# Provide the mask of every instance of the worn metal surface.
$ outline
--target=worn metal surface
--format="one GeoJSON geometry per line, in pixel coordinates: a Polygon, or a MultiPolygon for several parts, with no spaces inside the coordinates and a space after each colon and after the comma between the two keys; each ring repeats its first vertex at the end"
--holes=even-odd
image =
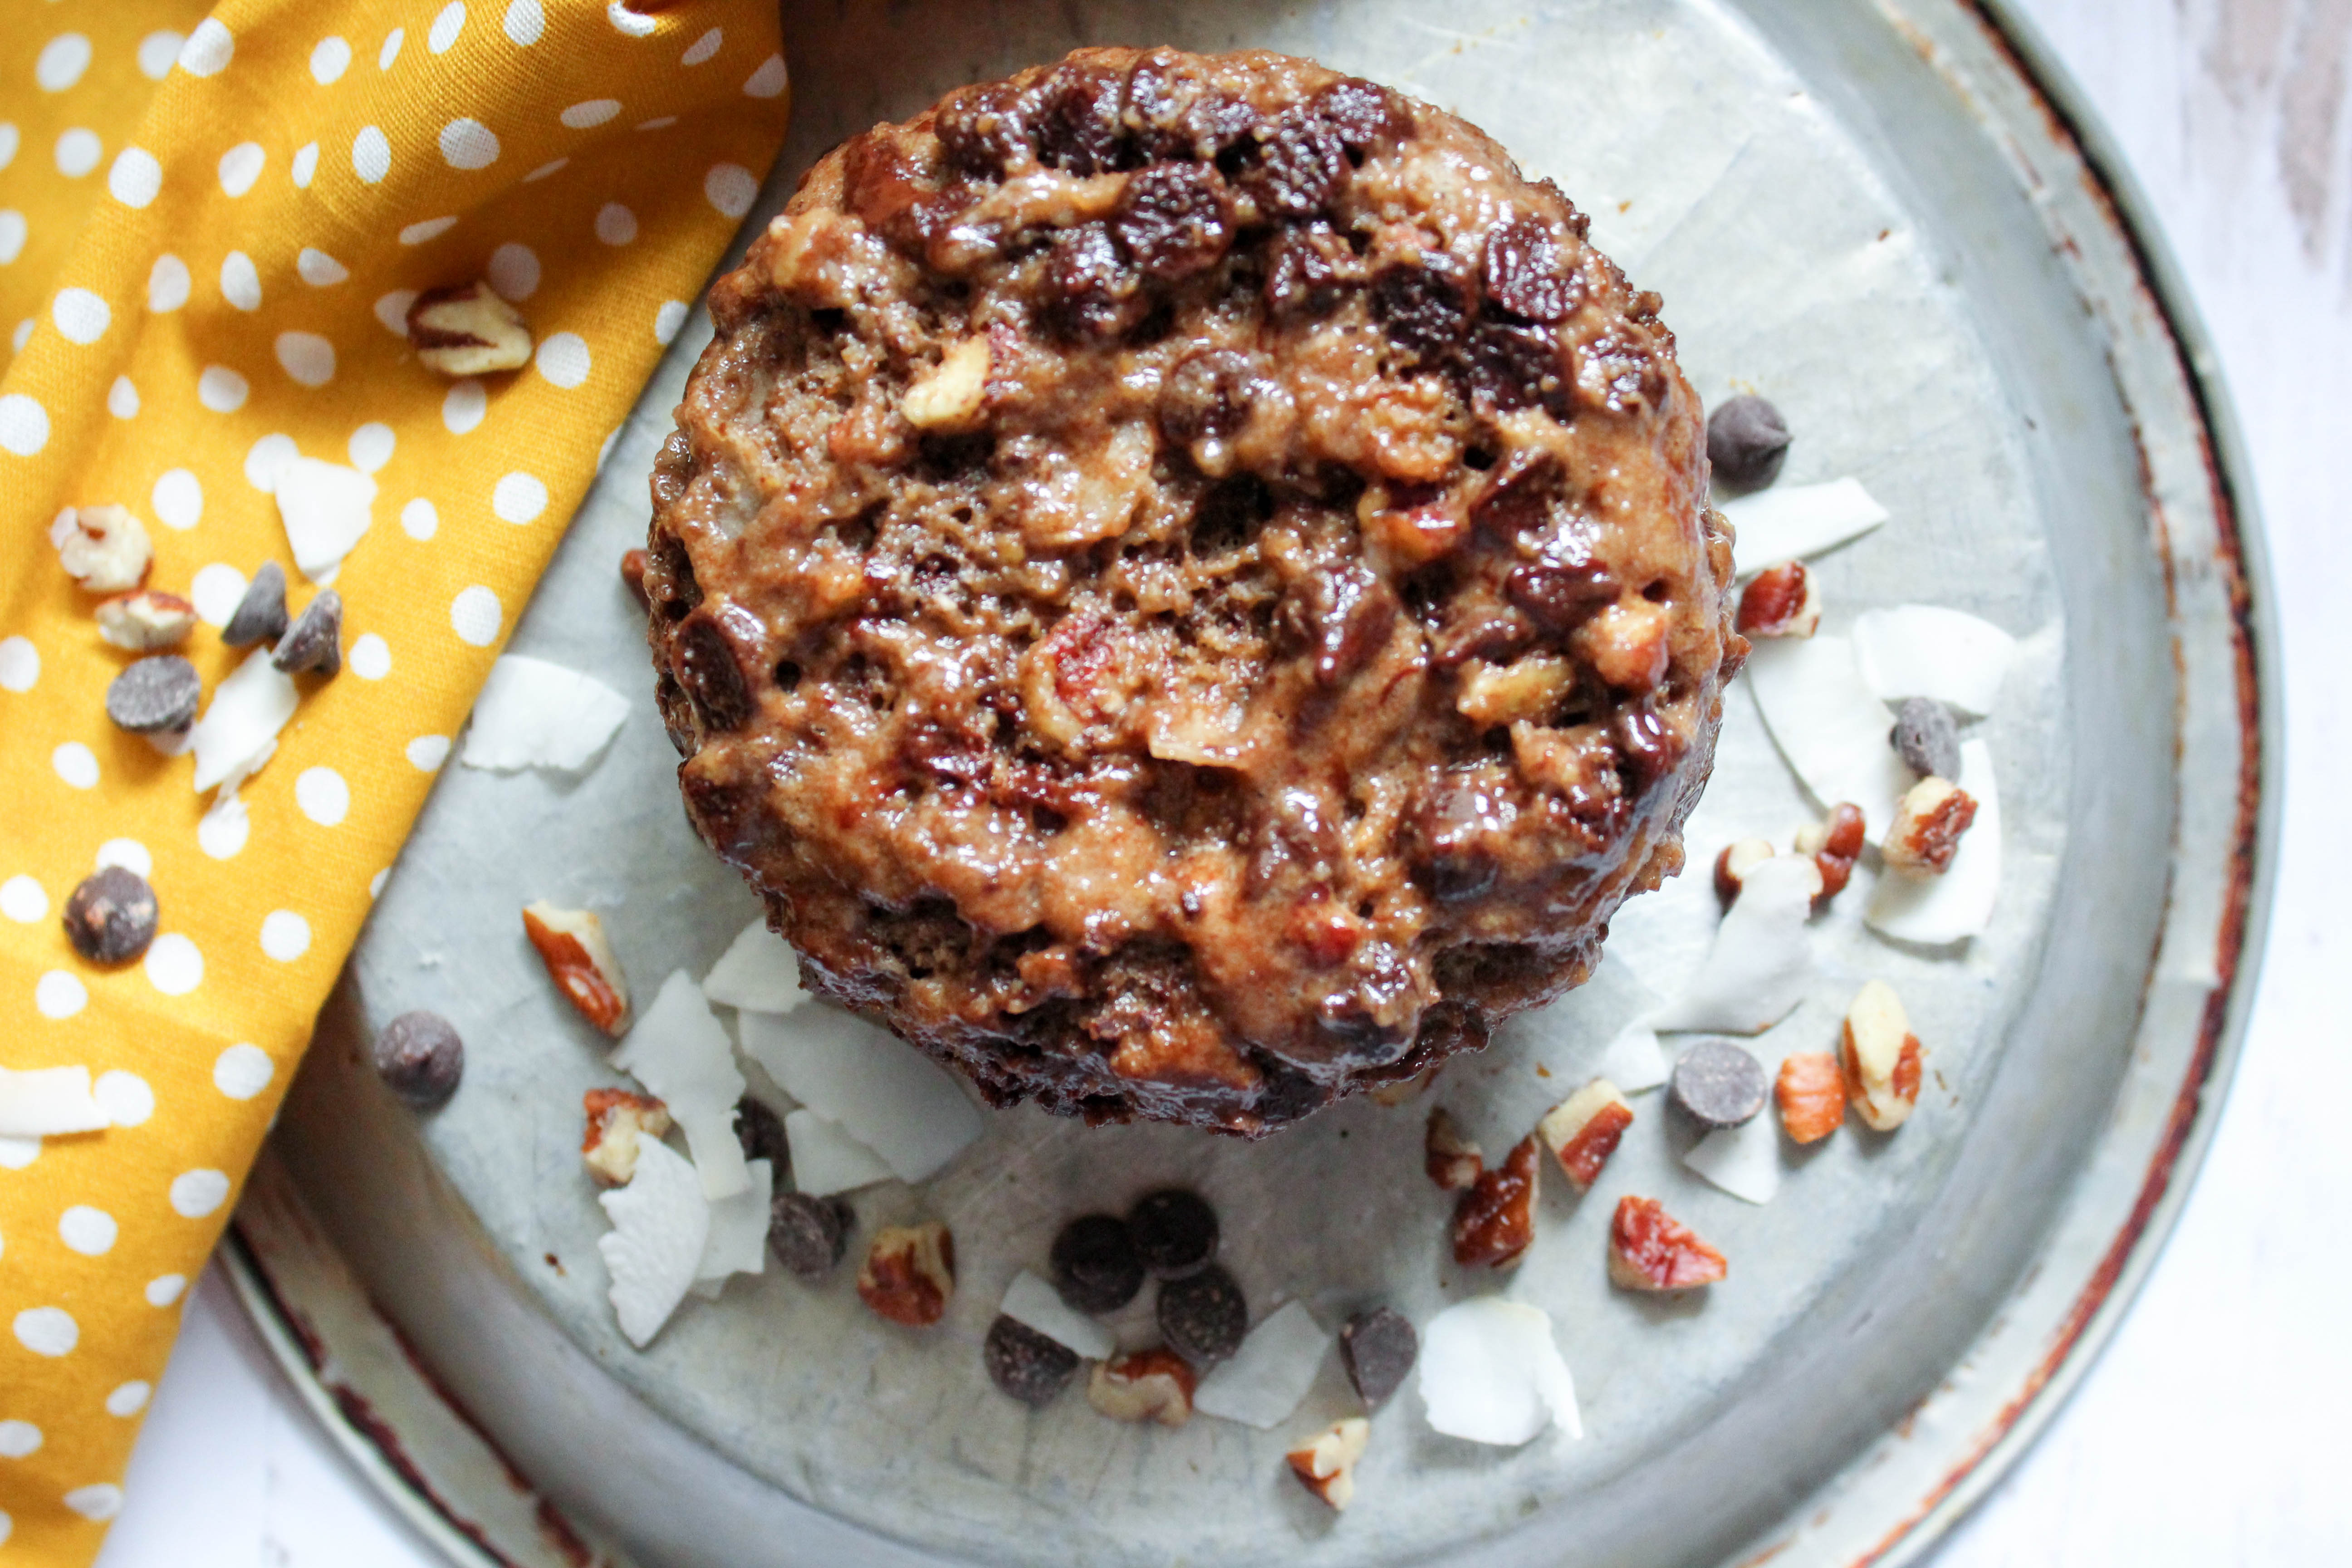
{"type": "MultiPolygon", "coordinates": [[[[1660,1193],[1734,1257],[1734,1279],[1697,1310],[1657,1310],[1612,1296],[1598,1279],[1605,1201],[1548,1205],[1543,1237],[1510,1290],[1553,1310],[1593,1436],[1499,1455],[1431,1437],[1408,1395],[1382,1416],[1357,1507],[1336,1530],[1275,1468],[1286,1438],[1202,1421],[1180,1435],[1108,1429],[1076,1400],[1027,1418],[985,1388],[974,1349],[1003,1283],[1068,1208],[1180,1175],[1221,1198],[1257,1310],[1297,1293],[1327,1320],[1375,1295],[1425,1312],[1475,1288],[1437,1265],[1437,1201],[1413,1174],[1419,1113],[1351,1107],[1250,1151],[1154,1128],[1091,1133],[1016,1114],[925,1194],[885,1189],[860,1200],[868,1225],[924,1207],[956,1222],[966,1279],[947,1331],[920,1342],[876,1327],[847,1297],[771,1278],[683,1312],[645,1356],[613,1334],[592,1243],[600,1223],[575,1160],[578,1100],[601,1056],[532,973],[511,910],[534,895],[604,906],[641,988],[710,959],[752,909],[678,826],[649,710],[578,787],[454,773],[436,793],[289,1106],[279,1146],[360,1279],[524,1473],[653,1563],[1322,1561],[1532,1563],[1878,1562],[1912,1556],[2028,1436],[2120,1310],[2176,1208],[2226,1083],[2269,854],[2258,577],[2232,504],[2233,444],[2165,272],[2117,215],[2118,189],[1994,23],[1957,3],[1585,3],[1530,15],[1474,1],[1430,5],[805,7],[791,16],[801,100],[789,170],[850,130],[1085,37],[1275,43],[1383,78],[1472,115],[1597,213],[1595,237],[1666,304],[1703,394],[1753,383],[1788,408],[1802,439],[1786,482],[1859,472],[1898,514],[1889,529],[1824,564],[1833,605],[1931,597],[2032,634],[2039,659],[1995,721],[2011,858],[2001,929],[1961,958],[1896,952],[1844,921],[1823,930],[1824,988],[1767,1045],[1813,1049],[1856,978],[1892,973],[1936,1048],[1942,1093],[1890,1144],[1845,1136],[1792,1165],[1776,1205],[1748,1211],[1678,1169],[1671,1139],[1628,1140],[1611,1188],[1660,1193]],[[452,1012],[475,1045],[468,1090],[422,1135],[354,1070],[366,1021],[419,1004],[452,1012]]],[[[1626,913],[1603,981],[1445,1082],[1441,1098],[1498,1133],[1553,1093],[1639,999],[1621,968],[1671,986],[1706,937],[1705,889],[1691,884],[1626,913]]],[[[522,628],[520,647],[643,686],[610,563],[643,523],[642,471],[683,367],[675,360],[646,401],[522,628]]],[[[1693,856],[1746,832],[1784,833],[1801,807],[1744,699],[1737,697],[1693,856]]],[[[1330,1366],[1297,1427],[1342,1407],[1330,1366]]]]}

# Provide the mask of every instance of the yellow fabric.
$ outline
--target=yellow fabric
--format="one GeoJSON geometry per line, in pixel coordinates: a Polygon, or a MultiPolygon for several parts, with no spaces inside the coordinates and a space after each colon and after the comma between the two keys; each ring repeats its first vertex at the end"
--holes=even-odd
{"type": "MultiPolygon", "coordinates": [[[[119,1124],[99,1133],[0,1144],[0,1565],[88,1563],[115,1508],[145,1392],[163,1368],[184,1288],[214,1244],[333,978],[468,706],[628,407],[736,228],[781,141],[786,85],[772,4],[647,3],[648,16],[582,0],[0,0],[0,336],[23,322],[0,396],[0,1066],[89,1066],[119,1124]],[[267,767],[242,788],[247,831],[200,833],[190,757],[167,759],[104,719],[104,689],[132,656],[109,647],[46,536],[63,507],[119,501],[139,516],[155,544],[151,585],[200,598],[217,616],[264,560],[285,563],[297,610],[310,596],[263,479],[288,438],[303,455],[376,469],[372,527],[340,570],[347,668],[306,692],[267,767]],[[407,291],[487,277],[518,302],[542,346],[535,365],[456,390],[418,364],[395,324],[407,291]],[[103,858],[151,868],[164,933],[143,962],[104,971],[76,957],[58,923],[65,898],[103,858]]],[[[241,659],[205,626],[186,648],[210,688],[241,659]]]]}

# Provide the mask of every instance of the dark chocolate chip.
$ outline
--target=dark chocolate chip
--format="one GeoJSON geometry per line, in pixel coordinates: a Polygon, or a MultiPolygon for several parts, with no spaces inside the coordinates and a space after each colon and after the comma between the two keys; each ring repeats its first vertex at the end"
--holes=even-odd
{"type": "Polygon", "coordinates": [[[1704,1039],[1685,1049],[1674,1067],[1670,1091],[1672,1102],[1701,1125],[1713,1129],[1733,1127],[1747,1122],[1762,1110],[1771,1091],[1771,1079],[1756,1058],[1741,1047],[1723,1039],[1704,1039]]]}
{"type": "Polygon", "coordinates": [[[1181,279],[1215,264],[1229,244],[1222,180],[1212,166],[1173,163],[1155,165],[1130,175],[1108,226],[1110,235],[1131,263],[1146,274],[1170,279],[1181,279]]]}
{"type": "Polygon", "coordinates": [[[1412,816],[1412,826],[1420,848],[1419,874],[1429,892],[1443,902],[1456,902],[1484,894],[1501,874],[1496,847],[1510,843],[1519,809],[1500,778],[1478,772],[1450,775],[1429,789],[1412,816]]]}
{"type": "Polygon", "coordinates": [[[941,106],[933,125],[950,167],[961,174],[982,178],[1000,178],[1011,165],[1028,160],[1034,145],[1028,120],[1028,105],[1023,94],[1010,83],[1001,82],[963,89],[941,106]]]}
{"type": "Polygon", "coordinates": [[[1044,280],[1048,298],[1047,314],[1055,328],[1065,336],[1075,338],[1112,334],[1129,323],[1138,279],[1120,256],[1104,224],[1086,224],[1060,232],[1049,251],[1044,280]]]}
{"type": "Polygon", "coordinates": [[[1309,102],[1349,150],[1362,153],[1402,141],[1412,133],[1414,126],[1410,110],[1396,94],[1378,84],[1349,77],[1320,89],[1309,102]]]}
{"type": "Polygon", "coordinates": [[[281,564],[267,561],[257,569],[221,635],[223,643],[233,647],[243,647],[264,642],[275,643],[290,624],[286,603],[287,580],[281,564]]]}
{"type": "Polygon", "coordinates": [[[133,960],[145,952],[157,931],[158,906],[154,891],[142,877],[123,867],[109,867],[80,881],[68,900],[63,913],[64,930],[76,952],[91,963],[111,964],[133,960]]]}
{"type": "Polygon", "coordinates": [[[1156,1307],[1157,1321],[1166,1343],[1196,1367],[1207,1367],[1230,1357],[1244,1339],[1249,1326],[1246,1302],[1235,1279],[1220,1266],[1211,1264],[1181,1279],[1166,1280],[1160,1288],[1156,1307]]]}
{"type": "Polygon", "coordinates": [[[1050,1265],[1054,1284],[1065,1302],[1076,1310],[1098,1314],[1115,1311],[1128,1304],[1139,1289],[1146,1274],[1126,1224],[1113,1215],[1097,1214],[1075,1218],[1063,1228],[1051,1247],[1050,1265]]]}
{"type": "Polygon", "coordinates": [[[1682,756],[1685,746],[1680,735],[1659,715],[1649,697],[1619,710],[1611,723],[1612,734],[1637,791],[1646,791],[1670,773],[1682,756]]]}
{"type": "Polygon", "coordinates": [[[1706,448],[1715,480],[1727,489],[1750,489],[1769,486],[1780,473],[1792,437],[1779,410],[1764,398],[1742,395],[1719,405],[1707,419],[1706,448]]]}
{"type": "Polygon", "coordinates": [[[1286,598],[1283,612],[1293,630],[1315,653],[1314,672],[1318,684],[1328,689],[1338,686],[1370,660],[1387,643],[1402,606],[1393,591],[1360,563],[1349,562],[1318,568],[1308,573],[1286,598]]]}
{"type": "Polygon", "coordinates": [[[1400,1386],[1417,1361],[1418,1336],[1411,1321],[1386,1306],[1353,1314],[1339,1331],[1339,1352],[1348,1377],[1366,1406],[1377,1407],[1400,1386]]]}
{"type": "Polygon", "coordinates": [[[1163,380],[1157,402],[1157,418],[1160,430],[1172,442],[1186,446],[1204,438],[1224,438],[1237,432],[1248,420],[1250,393],[1257,378],[1250,356],[1226,348],[1192,351],[1172,367],[1163,380]]]}
{"type": "Polygon", "coordinates": [[[782,1121],[772,1109],[748,1094],[738,1101],[734,1115],[735,1131],[745,1160],[768,1159],[772,1163],[774,1180],[781,1183],[790,1167],[789,1147],[782,1121]]]}
{"type": "Polygon", "coordinates": [[[1603,563],[1590,559],[1579,560],[1567,552],[1513,568],[1505,580],[1505,591],[1512,604],[1542,626],[1557,634],[1570,631],[1617,596],[1617,584],[1603,563]]]}
{"type": "MultiPolygon", "coordinates": [[[[705,607],[697,609],[682,627],[677,639],[676,676],[691,699],[705,728],[715,732],[729,732],[739,728],[751,719],[753,704],[732,640],[715,613],[705,607]]],[[[723,611],[733,611],[735,606],[723,606],[723,611]]]]}
{"type": "Polygon", "coordinates": [[[433,1109],[446,1102],[457,1089],[464,1067],[464,1044],[451,1022],[435,1012],[418,1009],[394,1017],[376,1037],[372,1050],[372,1062],[380,1078],[391,1090],[416,1109],[433,1109]]]}
{"type": "Polygon", "coordinates": [[[847,1204],[837,1196],[820,1197],[796,1191],[776,1192],[772,1202],[768,1246],[786,1268],[801,1279],[814,1280],[827,1275],[843,1258],[855,1217],[847,1204]]]}
{"type": "Polygon", "coordinates": [[[1914,697],[1903,700],[1888,739],[1906,764],[1919,775],[1955,779],[1960,765],[1960,751],[1957,722],[1950,710],[1944,703],[1932,699],[1914,697]]]}
{"type": "Polygon", "coordinates": [[[1208,1203],[1188,1189],[1164,1189],[1149,1194],[1135,1204],[1127,1219],[1133,1248],[1148,1271],[1163,1279],[1177,1279],[1208,1267],[1219,1246],[1219,1221],[1208,1203]]]}
{"type": "Polygon", "coordinates": [[[1570,314],[1578,303],[1575,282],[1564,273],[1558,244],[1549,226],[1533,219],[1518,219],[1497,226],[1488,236],[1484,257],[1483,278],[1486,297],[1503,309],[1528,321],[1556,323],[1570,314]]]}
{"type": "Polygon", "coordinates": [[[1269,218],[1306,218],[1325,212],[1347,179],[1350,166],[1337,130],[1320,115],[1304,107],[1286,110],[1241,145],[1245,155],[1235,184],[1256,200],[1261,216],[1269,218]]]}
{"type": "Polygon", "coordinates": [[[1558,344],[1547,331],[1491,321],[1478,322],[1460,350],[1459,371],[1461,382],[1473,399],[1483,402],[1504,413],[1539,405],[1562,421],[1571,413],[1570,387],[1558,344]]]}
{"type": "Polygon", "coordinates": [[[156,655],[137,660],[121,671],[109,685],[105,698],[106,714],[119,727],[132,733],[150,734],[183,730],[194,721],[202,695],[201,679],[191,661],[180,655],[156,655]]]}
{"type": "Polygon", "coordinates": [[[1431,253],[1423,264],[1401,263],[1383,268],[1371,280],[1369,301],[1374,318],[1392,342],[1429,365],[1447,361],[1466,332],[1469,318],[1460,286],[1443,257],[1431,253]]]}
{"type": "Polygon", "coordinates": [[[1008,1315],[1000,1314],[991,1326],[984,1342],[984,1362],[991,1378],[1001,1392],[1034,1408],[1051,1403],[1068,1385],[1078,1367],[1077,1352],[1008,1315]]]}
{"type": "Polygon", "coordinates": [[[1339,307],[1350,288],[1362,280],[1364,268],[1346,240],[1324,225],[1286,230],[1271,244],[1271,258],[1262,292],[1266,310],[1277,317],[1318,318],[1339,307]]]}
{"type": "Polygon", "coordinates": [[[1036,129],[1038,154],[1045,163],[1084,177],[1121,167],[1121,118],[1125,90],[1121,75],[1092,66],[1066,61],[1042,82],[1036,129]]]}
{"type": "Polygon", "coordinates": [[[311,671],[331,679],[341,668],[341,602],[338,592],[328,588],[314,597],[285,633],[272,652],[271,662],[278,669],[289,673],[311,671]]]}

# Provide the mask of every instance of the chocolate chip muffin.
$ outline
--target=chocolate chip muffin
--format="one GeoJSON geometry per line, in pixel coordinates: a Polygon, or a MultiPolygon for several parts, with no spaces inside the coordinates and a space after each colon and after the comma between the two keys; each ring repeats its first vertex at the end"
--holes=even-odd
{"type": "Polygon", "coordinates": [[[1109,1121],[1140,1116],[1257,1135],[1361,1088],[1411,1079],[1587,976],[1617,904],[1681,868],[1680,827],[1708,774],[1723,685],[1745,648],[1728,626],[1729,536],[1707,508],[1702,415],[1649,296],[1585,241],[1590,220],[1468,124],[1378,86],[1275,53],[1192,54],[1090,48],[856,137],[826,156],[709,301],[716,325],[656,469],[646,585],[658,692],[694,826],[761,893],[810,984],[969,1075],[989,1099],[1109,1121]]]}

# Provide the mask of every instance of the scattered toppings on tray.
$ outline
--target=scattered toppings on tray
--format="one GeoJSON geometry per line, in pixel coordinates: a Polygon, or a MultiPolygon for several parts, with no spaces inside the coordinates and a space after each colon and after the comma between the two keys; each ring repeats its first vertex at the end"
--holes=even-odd
{"type": "Polygon", "coordinates": [[[1134,1423],[1153,1421],[1169,1427],[1182,1427],[1192,1415],[1197,1378],[1189,1362],[1166,1347],[1154,1347],[1097,1363],[1091,1373],[1087,1389],[1088,1401],[1097,1411],[1112,1419],[1134,1423]]]}
{"type": "Polygon", "coordinates": [[[48,534],[65,571],[88,593],[118,594],[143,587],[152,564],[153,550],[144,527],[127,508],[111,504],[66,508],[54,521],[48,534]]]}
{"type": "Polygon", "coordinates": [[[1647,1292],[1678,1291],[1721,1281],[1728,1272],[1725,1258],[1685,1226],[1672,1218],[1656,1200],[1629,1195],[1621,1199],[1612,1221],[1607,1269],[1612,1283],[1624,1289],[1647,1292]]]}
{"type": "Polygon", "coordinates": [[[1716,482],[1731,490],[1750,490],[1770,485],[1779,475],[1793,437],[1778,408],[1763,397],[1743,394],[1726,400],[1713,410],[1706,422],[1706,449],[1716,482]]]}
{"type": "Polygon", "coordinates": [[[561,909],[544,900],[534,900],[520,911],[525,933],[558,989],[585,1020],[604,1034],[617,1037],[626,1033],[630,1023],[630,1000],[625,977],[599,916],[591,910],[561,909]]]}
{"type": "Polygon", "coordinates": [[[1294,1300],[1276,1310],[1247,1332],[1231,1356],[1202,1376],[1193,1396],[1193,1406],[1204,1415],[1234,1421],[1263,1430],[1278,1426],[1296,1411],[1313,1384],[1331,1339],[1303,1305],[1294,1300]]]}
{"type": "Polygon", "coordinates": [[[1513,1147],[1500,1167],[1485,1171],[1457,1201],[1451,1227],[1452,1257],[1462,1267],[1507,1268],[1516,1264],[1534,1237],[1534,1210],[1538,1185],[1539,1140],[1532,1131],[1513,1147]]]}
{"type": "Polygon", "coordinates": [[[1648,1020],[1660,1032],[1715,1032],[1754,1036],[1780,1022],[1798,1006],[1811,988],[1815,966],[1806,926],[1825,882],[1811,856],[1778,855],[1749,867],[1740,879],[1737,898],[1719,925],[1707,955],[1685,991],[1648,1020]]]}
{"type": "Polygon", "coordinates": [[[1443,1434],[1492,1446],[1518,1447],[1555,1424],[1572,1439],[1583,1436],[1572,1379],[1554,1341],[1549,1315],[1538,1307],[1495,1297],[1479,1297],[1453,1305],[1437,1313],[1423,1329],[1418,1383],[1431,1427],[1443,1434]]]}
{"type": "Polygon", "coordinates": [[[803,1280],[814,1281],[828,1276],[845,1256],[848,1237],[854,1227],[854,1211],[838,1196],[819,1196],[805,1191],[777,1192],[772,1199],[768,1245],[786,1269],[803,1280]]]}
{"type": "Polygon", "coordinates": [[[404,321],[407,338],[421,365],[437,374],[455,380],[519,369],[530,362],[533,350],[532,335],[521,314],[486,282],[478,281],[425,289],[410,304],[404,321]]]}
{"type": "Polygon", "coordinates": [[[693,1286],[709,1237],[711,1211],[694,1165],[657,1141],[643,1140],[629,1184],[597,1198],[614,1227],[596,1244],[611,1280],[610,1296],[623,1335],[640,1350],[649,1343],[693,1286]]]}
{"type": "Polygon", "coordinates": [[[1127,1219],[1127,1230],[1136,1258],[1149,1273],[1162,1280],[1181,1279],[1207,1268],[1215,1256],[1220,1239],[1220,1225],[1214,1210],[1196,1194],[1178,1187],[1148,1193],[1132,1205],[1127,1219]]]}
{"type": "Polygon", "coordinates": [[[94,1093],[91,1072],[86,1066],[74,1066],[26,1069],[0,1068],[0,1138],[30,1139],[100,1131],[112,1125],[114,1121],[94,1093]]]}
{"type": "Polygon", "coordinates": [[[1367,1449],[1370,1433],[1370,1422],[1360,1415],[1340,1419],[1305,1444],[1287,1452],[1285,1458],[1293,1473],[1306,1489],[1335,1510],[1344,1510],[1354,1495],[1353,1469],[1367,1449]]]}
{"type": "Polygon", "coordinates": [[[943,1317],[956,1280],[952,1235],[942,1222],[929,1221],[911,1226],[886,1226],[877,1232],[857,1274],[856,1287],[859,1296],[875,1314],[889,1321],[915,1329],[934,1325],[943,1317]]]}
{"type": "Polygon", "coordinates": [[[273,492],[295,564],[304,576],[322,587],[333,583],[341,564],[373,525],[372,505],[378,492],[374,479],[359,468],[299,455],[287,460],[275,470],[273,492]]]}
{"type": "Polygon", "coordinates": [[[1114,1354],[1118,1343],[1110,1331],[1090,1317],[1066,1304],[1052,1285],[1026,1268],[1017,1272],[1002,1300],[1000,1312],[1063,1344],[1080,1356],[1097,1361],[1114,1354]]]}
{"type": "Polygon", "coordinates": [[[617,1089],[594,1089],[583,1093],[584,1132],[582,1147],[583,1159],[594,1180],[605,1186],[626,1185],[635,1171],[641,1141],[659,1141],[674,1125],[667,1108],[656,1098],[617,1089]]]}
{"type": "Polygon", "coordinates": [[[1740,1126],[1762,1111],[1771,1089],[1770,1079],[1753,1054],[1727,1040],[1702,1039],[1686,1047],[1675,1064],[1670,1083],[1670,1103],[1696,1124],[1710,1130],[1740,1126]]]}
{"type": "Polygon", "coordinates": [[[1538,1134],[1551,1151],[1572,1186],[1579,1194],[1589,1191],[1634,1119],[1633,1109],[1617,1086],[1606,1078],[1596,1078],[1549,1111],[1538,1124],[1538,1134]]]}
{"type": "Polygon", "coordinates": [[[1040,1408],[1056,1399],[1078,1371],[1080,1356],[1066,1345],[1008,1314],[1001,1314],[992,1321],[983,1343],[983,1362],[992,1381],[1000,1391],[1023,1404],[1040,1408]]]}
{"type": "Polygon", "coordinates": [[[1819,1142],[1834,1132],[1843,1121],[1847,1095],[1837,1055],[1828,1052],[1794,1052],[1782,1060],[1776,1085],[1776,1097],[1782,1125],[1791,1141],[1802,1146],[1819,1142]]]}
{"type": "Polygon", "coordinates": [[[810,998],[800,986],[796,957],[784,941],[769,930],[763,918],[744,928],[703,979],[703,990],[709,1002],[744,1011],[780,1015],[792,1013],[810,998]]]}
{"type": "Polygon", "coordinates": [[[1243,1292],[1230,1272],[1213,1262],[1181,1279],[1164,1281],[1159,1289],[1155,1309],[1156,1320],[1165,1342],[1197,1368],[1211,1366],[1233,1355],[1248,1331],[1248,1310],[1243,1292]]]}
{"type": "Polygon", "coordinates": [[[1980,935],[1989,928],[1998,898],[2002,865],[2001,826],[1993,761],[1988,742],[1972,737],[1962,742],[1960,773],[1954,784],[1974,802],[1973,818],[1942,875],[1916,873],[1893,866],[1877,882],[1864,913],[1865,922],[1886,936],[1927,946],[1941,946],[1980,935]]]}
{"type": "Polygon", "coordinates": [[[1738,603],[1735,624],[1739,634],[1753,638],[1807,638],[1818,631],[1822,608],[1817,582],[1801,562],[1786,561],[1768,567],[1746,584],[1738,603]]]}
{"type": "Polygon", "coordinates": [[[475,703],[459,760],[467,767],[500,772],[536,768],[571,773],[584,770],[602,754],[627,715],[627,701],[610,687],[581,672],[528,656],[509,654],[497,659],[475,703]]]}
{"type": "Polygon", "coordinates": [[[1895,803],[1913,778],[1887,741],[1894,715],[1863,679],[1850,638],[1823,634],[1808,639],[1759,642],[1752,651],[1744,675],[1777,747],[1815,803],[1852,802],[1861,810],[1872,839],[1891,821],[1895,803]]]}
{"type": "Polygon", "coordinates": [[[448,1019],[430,1010],[414,1010],[393,1018],[376,1036],[371,1047],[371,1062],[380,1079],[397,1096],[416,1109],[429,1110],[446,1103],[457,1090],[464,1071],[465,1053],[462,1038],[448,1019]]]}
{"type": "Polygon", "coordinates": [[[110,866],[83,879],[68,897],[61,920],[68,942],[79,955],[93,963],[110,965],[127,963],[145,953],[158,931],[159,909],[156,894],[144,879],[124,866],[110,866]]]}
{"type": "Polygon", "coordinates": [[[874,1026],[834,1006],[807,1006],[784,1016],[745,1011],[737,1021],[744,1052],[800,1105],[834,1122],[880,1158],[891,1173],[911,1184],[932,1176],[981,1135],[985,1124],[953,1075],[874,1026]]]}
{"type": "Polygon", "coordinates": [[[1393,1394],[1412,1371],[1419,1353],[1419,1338],[1410,1320],[1389,1307],[1382,1306],[1354,1313],[1340,1328],[1339,1342],[1342,1364],[1352,1387],[1368,1408],[1377,1408],[1393,1394]]]}
{"type": "Polygon", "coordinates": [[[1483,1151],[1476,1142],[1465,1139],[1450,1112],[1441,1106],[1429,1112],[1424,1137],[1424,1167],[1428,1177],[1443,1191],[1466,1191],[1474,1186],[1485,1171],[1483,1151]]]}
{"type": "Polygon", "coordinates": [[[1051,1247],[1049,1262],[1055,1289],[1063,1301],[1077,1311],[1097,1314],[1109,1313],[1124,1308],[1139,1292],[1147,1273],[1127,1224],[1117,1216],[1097,1213],[1072,1219],[1058,1233],[1051,1247]]]}
{"type": "Polygon", "coordinates": [[[1904,1124],[1916,1106],[1921,1087],[1922,1048],[1895,991],[1884,981],[1873,980],[1863,985],[1847,1011],[1842,1036],[1841,1063],[1849,1100],[1865,1123],[1875,1131],[1891,1131],[1904,1124]]]}
{"type": "Polygon", "coordinates": [[[733,1124],[735,1107],[747,1087],[734,1061],[731,1043],[689,974],[678,970],[671,974],[612,1058],[612,1066],[631,1075],[663,1101],[684,1133],[706,1196],[718,1199],[743,1191],[750,1181],[733,1124]]]}

